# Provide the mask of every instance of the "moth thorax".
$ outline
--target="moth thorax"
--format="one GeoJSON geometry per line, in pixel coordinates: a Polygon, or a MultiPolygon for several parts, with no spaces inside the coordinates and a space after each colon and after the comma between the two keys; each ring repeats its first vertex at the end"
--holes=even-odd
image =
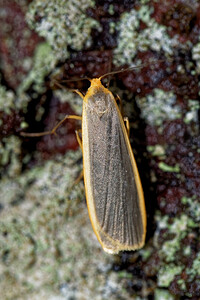
{"type": "Polygon", "coordinates": [[[110,95],[102,92],[99,92],[95,94],[88,99],[88,102],[90,109],[97,113],[97,114],[101,116],[102,115],[110,110],[110,95]]]}

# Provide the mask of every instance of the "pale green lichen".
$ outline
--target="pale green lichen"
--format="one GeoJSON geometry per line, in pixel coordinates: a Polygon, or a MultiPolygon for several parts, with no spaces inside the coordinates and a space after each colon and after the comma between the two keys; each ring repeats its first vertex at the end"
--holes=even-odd
{"type": "Polygon", "coordinates": [[[186,246],[183,251],[184,256],[190,256],[191,252],[191,250],[190,246],[186,246]]]}
{"type": "Polygon", "coordinates": [[[6,178],[0,182],[1,204],[0,235],[0,260],[0,287],[2,299],[51,299],[52,295],[57,299],[92,299],[106,299],[117,300],[119,293],[125,300],[130,296],[122,286],[130,275],[125,273],[120,276],[111,270],[114,257],[104,253],[92,230],[84,198],[83,181],[75,185],[75,180],[79,175],[82,167],[80,163],[81,151],[69,152],[63,156],[59,156],[55,159],[45,162],[43,166],[35,167],[13,179],[6,178]]]}
{"type": "Polygon", "coordinates": [[[159,163],[158,165],[161,170],[165,172],[173,172],[178,173],[180,172],[180,168],[178,164],[177,164],[174,166],[170,166],[163,162],[159,162],[159,163]]]}
{"type": "MultiPolygon", "coordinates": [[[[183,213],[177,218],[170,218],[166,216],[161,217],[161,216],[157,214],[157,222],[158,226],[154,238],[154,244],[157,249],[158,247],[158,254],[161,260],[159,267],[158,274],[158,287],[168,287],[170,283],[174,280],[175,275],[181,274],[182,270],[186,267],[180,260],[180,254],[182,251],[182,255],[188,257],[191,251],[190,246],[182,247],[182,240],[192,232],[196,228],[198,228],[198,224],[189,214],[191,207],[189,206],[185,208],[185,213],[183,213]],[[170,237],[170,239],[166,239],[161,246],[158,242],[159,233],[165,229],[166,233],[162,233],[163,238],[170,237]]],[[[191,268],[186,268],[186,272],[189,272],[190,277],[193,278],[198,275],[199,265],[199,257],[197,253],[196,261],[195,259],[191,268]]],[[[180,282],[180,285],[184,291],[184,285],[180,282]]]]}
{"type": "Polygon", "coordinates": [[[115,22],[110,22],[109,25],[109,32],[110,34],[114,34],[116,30],[116,26],[115,22]]]}
{"type": "Polygon", "coordinates": [[[20,159],[21,151],[21,142],[19,138],[13,135],[14,136],[4,137],[0,142],[0,173],[2,177],[8,176],[12,178],[20,174],[21,170],[21,163],[20,159]]]}
{"type": "Polygon", "coordinates": [[[119,273],[118,271],[118,276],[119,278],[123,278],[132,279],[133,277],[133,275],[132,274],[125,271],[120,271],[119,273]]]}
{"type": "Polygon", "coordinates": [[[197,276],[199,277],[200,275],[200,252],[198,252],[197,255],[192,264],[192,267],[187,269],[187,271],[186,272],[189,277],[191,281],[197,276]]]}
{"type": "Polygon", "coordinates": [[[173,53],[173,49],[180,45],[176,36],[172,38],[168,35],[166,26],[157,23],[151,16],[153,8],[147,5],[142,5],[138,10],[134,10],[134,9],[127,13],[128,12],[123,13],[119,22],[116,26],[116,30],[118,31],[118,44],[114,51],[114,60],[113,60],[116,65],[131,64],[138,51],[146,51],[149,49],[159,52],[163,50],[166,55],[170,55],[173,53]],[[140,28],[140,23],[141,21],[145,23],[146,27],[142,31],[140,28]]]}
{"type": "Polygon", "coordinates": [[[171,263],[163,266],[158,272],[158,286],[161,287],[168,287],[169,285],[173,280],[175,276],[175,275],[180,274],[183,268],[183,266],[176,266],[172,263],[171,263]]]}
{"type": "MultiPolygon", "coordinates": [[[[174,262],[176,255],[177,252],[180,248],[180,241],[186,236],[188,232],[188,228],[192,228],[192,219],[191,219],[186,215],[182,214],[179,219],[175,218],[173,223],[171,224],[167,223],[166,225],[168,229],[168,233],[170,233],[174,235],[172,239],[170,240],[165,241],[160,251],[160,255],[167,261],[165,262],[174,262]]],[[[166,217],[166,221],[168,222],[168,217],[166,217]]]]}
{"type": "Polygon", "coordinates": [[[22,129],[26,129],[28,127],[28,123],[24,121],[22,121],[20,125],[21,130],[22,129]]]}
{"type": "Polygon", "coordinates": [[[197,75],[198,74],[200,74],[200,42],[197,43],[197,44],[193,46],[192,51],[192,56],[193,60],[195,60],[197,65],[196,68],[197,75]]]}
{"type": "MultiPolygon", "coordinates": [[[[70,51],[68,51],[68,47],[78,51],[85,47],[86,49],[91,43],[91,36],[90,36],[92,28],[96,28],[100,29],[98,22],[86,16],[86,12],[87,8],[95,6],[93,0],[69,1],[64,0],[60,1],[41,1],[36,0],[31,2],[27,15],[28,24],[47,40],[37,46],[32,62],[32,68],[24,80],[18,88],[18,102],[23,102],[21,98],[25,91],[31,87],[33,91],[31,95],[32,98],[37,98],[39,93],[40,95],[46,91],[47,87],[45,84],[45,77],[53,71],[55,72],[56,64],[60,61],[66,60],[70,55],[70,51]],[[40,17],[40,21],[35,20],[40,17]]],[[[26,99],[27,103],[30,99],[26,99]]]]}
{"type": "Polygon", "coordinates": [[[0,111],[3,111],[4,113],[9,115],[15,108],[15,96],[12,90],[6,90],[6,88],[4,86],[0,85],[0,111]]]}
{"type": "Polygon", "coordinates": [[[108,8],[108,11],[110,15],[113,15],[114,13],[114,8],[113,4],[110,4],[108,8]]]}
{"type": "Polygon", "coordinates": [[[192,121],[198,128],[198,113],[200,106],[199,101],[197,100],[189,99],[187,103],[188,103],[188,110],[185,115],[184,117],[184,121],[186,124],[190,124],[192,121]]]}
{"type": "Polygon", "coordinates": [[[175,120],[182,117],[181,108],[177,103],[176,105],[176,95],[172,92],[166,92],[160,89],[155,88],[152,93],[147,95],[148,96],[140,98],[138,97],[136,98],[137,104],[141,110],[141,115],[149,125],[156,126],[161,126],[165,120],[175,120]]]}
{"type": "Polygon", "coordinates": [[[18,88],[18,97],[20,98],[21,94],[27,90],[31,86],[35,93],[32,94],[32,98],[37,97],[38,93],[42,93],[45,92],[46,88],[44,85],[44,80],[46,75],[47,76],[54,67],[55,67],[56,63],[55,55],[54,55],[50,46],[48,43],[42,43],[37,46],[33,59],[33,65],[31,70],[27,76],[18,88]]]}
{"type": "Polygon", "coordinates": [[[165,149],[163,145],[159,145],[160,144],[156,145],[151,145],[147,146],[147,151],[151,153],[152,156],[157,156],[163,159],[165,158],[165,149]]]}
{"type": "Polygon", "coordinates": [[[113,54],[114,54],[113,61],[116,65],[120,65],[126,63],[131,64],[132,60],[136,54],[137,50],[137,45],[136,41],[138,36],[139,24],[138,13],[134,10],[133,10],[129,13],[124,13],[121,17],[121,22],[118,24],[117,29],[119,31],[118,40],[118,45],[116,49],[115,47],[113,54]],[[132,42],[131,43],[128,41],[132,40],[132,42]],[[129,30],[126,29],[129,28],[129,30]]]}
{"type": "Polygon", "coordinates": [[[140,3],[144,5],[149,3],[151,1],[149,0],[141,0],[140,3]]]}
{"type": "Polygon", "coordinates": [[[186,284],[184,280],[185,279],[179,279],[177,282],[179,286],[181,289],[182,290],[186,290],[186,284]]]}
{"type": "Polygon", "coordinates": [[[156,288],[154,294],[155,300],[174,300],[176,299],[174,295],[173,297],[172,293],[171,295],[170,292],[164,289],[162,289],[156,288]]]}
{"type": "Polygon", "coordinates": [[[187,210],[190,215],[194,220],[196,222],[200,222],[200,203],[198,198],[194,195],[193,197],[189,197],[183,196],[181,200],[183,204],[187,206],[187,210]]]}
{"type": "Polygon", "coordinates": [[[142,256],[143,260],[143,261],[147,261],[150,256],[151,256],[153,249],[151,248],[147,248],[147,246],[144,250],[144,248],[140,250],[140,255],[142,256]]]}
{"type": "Polygon", "coordinates": [[[91,36],[91,30],[94,28],[100,29],[99,23],[95,20],[87,16],[86,10],[90,7],[94,7],[95,3],[93,0],[79,0],[81,1],[74,0],[70,1],[66,0],[53,1],[45,0],[43,1],[37,0],[31,2],[26,18],[30,26],[37,31],[39,35],[45,38],[51,46],[56,59],[59,60],[64,60],[69,57],[70,53],[68,47],[74,50],[79,51],[90,46],[92,41],[91,36]],[[38,17],[39,21],[37,22],[38,17]]]}

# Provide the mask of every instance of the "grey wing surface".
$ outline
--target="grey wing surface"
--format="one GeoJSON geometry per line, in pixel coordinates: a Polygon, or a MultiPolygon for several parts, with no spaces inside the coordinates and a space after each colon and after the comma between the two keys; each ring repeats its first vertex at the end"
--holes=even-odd
{"type": "Polygon", "coordinates": [[[129,246],[142,243],[141,242],[144,231],[138,193],[131,161],[128,149],[120,122],[118,113],[116,108],[113,103],[109,110],[100,116],[96,113],[87,111],[87,117],[90,125],[88,129],[89,150],[91,177],[91,183],[96,215],[98,221],[100,226],[108,238],[116,241],[120,244],[129,246]]]}

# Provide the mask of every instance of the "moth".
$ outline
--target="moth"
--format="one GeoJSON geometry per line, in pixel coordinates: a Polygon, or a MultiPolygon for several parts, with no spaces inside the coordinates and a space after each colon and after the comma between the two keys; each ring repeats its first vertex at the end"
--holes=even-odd
{"type": "Polygon", "coordinates": [[[89,214],[93,229],[103,249],[107,252],[113,254],[126,250],[135,250],[144,246],[146,231],[146,215],[143,191],[137,167],[130,143],[127,130],[124,121],[113,94],[101,84],[101,78],[91,79],[91,84],[85,96],[82,96],[83,100],[82,123],[82,136],[83,168],[86,197],[89,214]]]}
{"type": "Polygon", "coordinates": [[[120,110],[112,93],[102,85],[101,80],[105,75],[98,78],[90,79],[91,84],[85,96],[78,91],[75,91],[83,98],[83,105],[82,116],[66,115],[64,119],[55,126],[52,131],[41,133],[23,133],[24,136],[39,136],[47,134],[53,134],[62,123],[67,119],[77,119],[82,121],[82,140],[76,131],[78,141],[82,149],[83,155],[83,167],[84,181],[87,204],[89,215],[93,229],[104,251],[115,255],[121,251],[139,249],[144,245],[146,233],[146,214],[144,196],[140,178],[129,139],[128,132],[128,126],[126,127],[120,110]]]}

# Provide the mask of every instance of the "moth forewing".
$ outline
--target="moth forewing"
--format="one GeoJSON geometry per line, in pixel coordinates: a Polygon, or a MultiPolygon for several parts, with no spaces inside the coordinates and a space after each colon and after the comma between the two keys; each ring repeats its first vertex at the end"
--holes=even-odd
{"type": "Polygon", "coordinates": [[[100,79],[93,79],[86,95],[83,100],[82,127],[83,161],[84,178],[87,203],[90,219],[95,233],[104,250],[110,253],[117,253],[124,250],[135,250],[142,247],[145,241],[146,229],[146,216],[143,192],[139,175],[123,119],[112,93],[102,85],[100,79]]]}

